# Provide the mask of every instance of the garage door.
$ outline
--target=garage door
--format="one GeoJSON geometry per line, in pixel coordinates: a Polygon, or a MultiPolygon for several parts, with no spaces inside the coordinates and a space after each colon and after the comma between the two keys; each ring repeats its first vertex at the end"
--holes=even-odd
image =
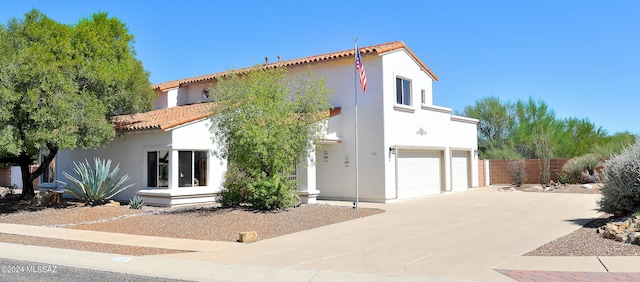
{"type": "Polygon", "coordinates": [[[469,178],[468,153],[465,151],[453,151],[451,163],[452,167],[452,190],[456,191],[465,190],[469,189],[469,178]]]}
{"type": "Polygon", "coordinates": [[[441,191],[442,184],[441,152],[437,151],[413,150],[398,150],[398,199],[404,199],[418,197],[428,195],[439,194],[441,191]]]}

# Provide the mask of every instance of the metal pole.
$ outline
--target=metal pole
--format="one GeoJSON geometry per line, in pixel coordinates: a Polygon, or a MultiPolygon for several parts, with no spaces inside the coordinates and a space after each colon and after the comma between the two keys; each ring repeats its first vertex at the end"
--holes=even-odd
{"type": "MultiPolygon", "coordinates": [[[[359,177],[358,173],[359,165],[359,161],[358,138],[358,90],[359,74],[357,68],[354,68],[354,80],[355,112],[355,172],[356,196],[355,209],[358,210],[359,208],[359,177]]],[[[358,38],[354,38],[354,61],[357,61],[357,54],[358,50],[357,43],[358,38]]]]}

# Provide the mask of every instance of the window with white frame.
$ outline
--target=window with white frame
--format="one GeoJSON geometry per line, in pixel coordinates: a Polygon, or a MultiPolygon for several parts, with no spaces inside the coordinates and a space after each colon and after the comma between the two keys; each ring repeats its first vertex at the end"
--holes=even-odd
{"type": "Polygon", "coordinates": [[[396,102],[397,104],[406,105],[411,105],[411,82],[412,81],[397,77],[396,80],[396,102]]]}
{"type": "Polygon", "coordinates": [[[426,104],[426,93],[425,89],[421,89],[421,104],[426,104]]]}
{"type": "MultiPolygon", "coordinates": [[[[55,170],[56,162],[55,157],[50,163],[47,169],[42,173],[41,178],[41,183],[48,183],[53,184],[55,181],[55,170]]],[[[45,156],[41,156],[41,165],[44,161],[45,156]]]]}
{"type": "Polygon", "coordinates": [[[158,151],[151,151],[147,152],[147,187],[168,187],[169,151],[167,150],[162,150],[158,151]]]}
{"type": "Polygon", "coordinates": [[[207,184],[208,151],[179,151],[178,154],[179,187],[187,187],[206,186],[207,184]]]}

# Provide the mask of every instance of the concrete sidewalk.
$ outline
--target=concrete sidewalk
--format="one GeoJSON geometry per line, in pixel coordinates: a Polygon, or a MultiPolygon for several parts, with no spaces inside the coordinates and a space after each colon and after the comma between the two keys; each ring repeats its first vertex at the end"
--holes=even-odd
{"type": "Polygon", "coordinates": [[[511,277],[522,277],[507,274],[506,270],[571,272],[590,273],[621,272],[640,272],[640,257],[525,257],[521,255],[547,242],[572,232],[597,215],[596,195],[502,192],[487,187],[470,191],[388,204],[361,203],[361,207],[374,207],[384,209],[386,213],[247,244],[129,235],[45,227],[0,224],[0,232],[61,239],[195,251],[187,253],[114,259],[117,255],[8,244],[0,244],[2,251],[0,257],[96,269],[191,280],[284,280],[288,281],[383,280],[454,280],[511,281],[511,277]]]}

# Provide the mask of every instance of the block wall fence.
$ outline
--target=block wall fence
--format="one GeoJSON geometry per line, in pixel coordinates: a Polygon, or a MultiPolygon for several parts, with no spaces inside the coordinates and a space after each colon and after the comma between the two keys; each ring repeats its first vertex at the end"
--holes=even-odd
{"type": "MultiPolygon", "coordinates": [[[[492,184],[512,184],[508,173],[508,164],[514,160],[489,160],[490,182],[492,184]]],[[[537,159],[525,159],[526,167],[526,177],[525,184],[539,184],[540,172],[544,161],[537,159]]],[[[571,159],[550,159],[550,177],[553,181],[557,181],[556,172],[562,171],[562,167],[571,159]]]]}
{"type": "MultiPolygon", "coordinates": [[[[15,173],[14,172],[12,176],[12,169],[13,168],[9,167],[8,168],[0,169],[0,187],[9,187],[13,184],[19,184],[20,188],[22,182],[20,173],[15,173]]],[[[34,181],[33,186],[34,184],[34,189],[38,190],[39,178],[34,181]]],[[[35,171],[38,167],[38,165],[33,165],[29,167],[32,172],[35,171]]],[[[18,171],[19,172],[19,169],[14,169],[14,171],[18,171]]]]}

